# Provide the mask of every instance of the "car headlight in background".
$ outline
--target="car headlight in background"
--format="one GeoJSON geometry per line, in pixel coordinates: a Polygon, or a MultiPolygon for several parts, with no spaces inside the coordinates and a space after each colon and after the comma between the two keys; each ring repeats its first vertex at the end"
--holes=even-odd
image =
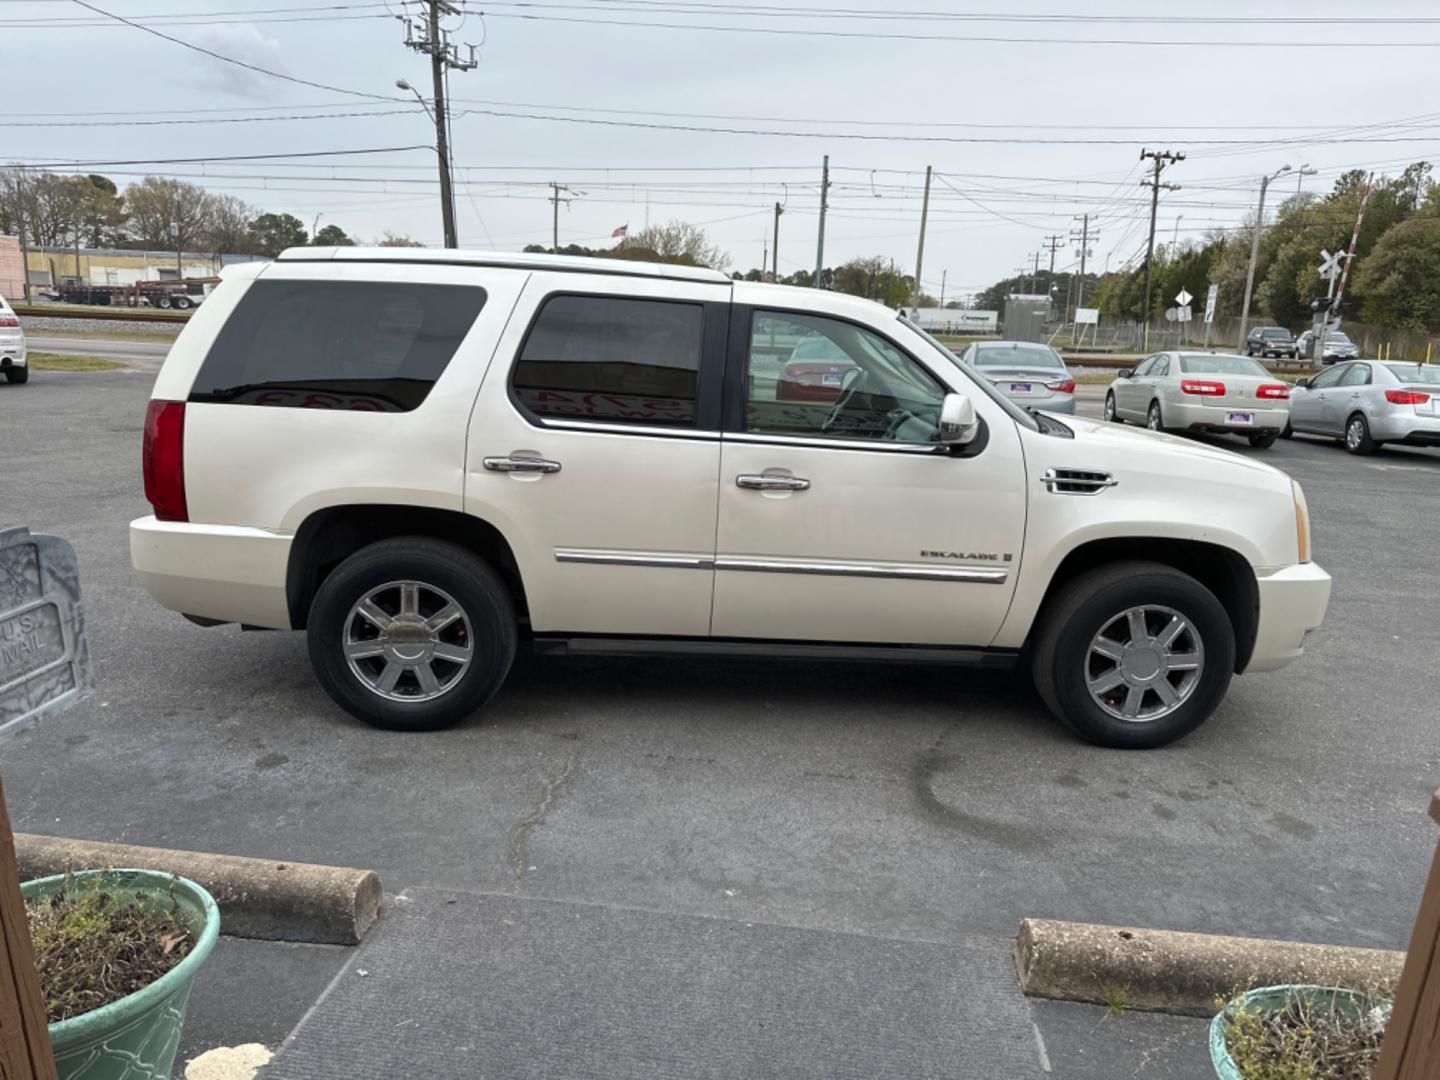
{"type": "Polygon", "coordinates": [[[1307,503],[1301,486],[1296,482],[1292,480],[1292,488],[1294,500],[1298,555],[1298,562],[1307,563],[1311,561],[1310,540],[1310,521],[1307,503]]]}

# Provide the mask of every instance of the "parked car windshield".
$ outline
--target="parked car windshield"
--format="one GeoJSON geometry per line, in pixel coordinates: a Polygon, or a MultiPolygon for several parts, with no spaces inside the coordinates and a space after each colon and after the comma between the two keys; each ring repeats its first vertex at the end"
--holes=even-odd
{"type": "Polygon", "coordinates": [[[1385,365],[1398,379],[1405,383],[1431,385],[1440,385],[1440,365],[1423,365],[1416,363],[1393,363],[1385,365]]]}
{"type": "Polygon", "coordinates": [[[1235,355],[1221,354],[1184,354],[1180,356],[1180,371],[1189,374],[1223,374],[1265,376],[1270,373],[1253,359],[1235,355]]]}
{"type": "Polygon", "coordinates": [[[974,351],[974,362],[977,367],[1033,366],[1063,369],[1064,363],[1060,356],[1047,346],[1026,344],[988,345],[977,345],[974,351]]]}
{"type": "Polygon", "coordinates": [[[899,321],[922,337],[962,371],[980,391],[991,399],[1019,424],[1033,431],[1040,431],[1041,427],[1034,417],[1014,403],[991,384],[989,380],[963,361],[951,350],[923,328],[904,316],[899,316],[899,321]]]}
{"type": "Polygon", "coordinates": [[[1331,330],[1327,332],[1325,339],[1327,344],[1353,344],[1346,334],[1340,331],[1331,330]]]}

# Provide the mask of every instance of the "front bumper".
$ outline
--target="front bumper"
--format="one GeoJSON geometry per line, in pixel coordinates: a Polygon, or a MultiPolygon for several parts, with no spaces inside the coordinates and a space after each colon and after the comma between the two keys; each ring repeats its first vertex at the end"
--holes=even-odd
{"type": "Polygon", "coordinates": [[[131,522],[130,535],[132,564],[142,585],[162,606],[177,612],[222,621],[279,629],[291,628],[285,584],[292,536],[246,527],[161,521],[150,515],[131,522]]]}
{"type": "Polygon", "coordinates": [[[1305,563],[1257,574],[1259,601],[1259,618],[1256,639],[1245,673],[1272,671],[1285,666],[1303,654],[1305,637],[1320,625],[1327,609],[1332,584],[1330,575],[1315,563],[1305,563]]]}
{"type": "Polygon", "coordinates": [[[1031,408],[1042,411],[1073,415],[1075,411],[1075,395],[1066,393],[1053,393],[1044,395],[1024,394],[1011,394],[1006,391],[1003,384],[998,384],[997,389],[1011,401],[1023,408],[1031,408]]]}
{"type": "Polygon", "coordinates": [[[1206,405],[1181,403],[1177,404],[1162,404],[1164,424],[1167,430],[1190,429],[1246,434],[1253,434],[1283,430],[1289,418],[1288,406],[1280,408],[1269,407],[1261,408],[1254,404],[1244,405],[1206,405]],[[1232,424],[1227,414],[1241,412],[1253,415],[1253,424],[1232,424]]]}

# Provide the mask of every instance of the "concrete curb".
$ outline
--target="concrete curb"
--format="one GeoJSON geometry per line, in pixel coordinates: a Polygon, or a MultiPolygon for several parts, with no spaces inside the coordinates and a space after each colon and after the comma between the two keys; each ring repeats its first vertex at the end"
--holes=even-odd
{"type": "Polygon", "coordinates": [[[1216,1001],[1256,986],[1296,983],[1340,986],[1366,991],[1391,989],[1399,979],[1405,956],[1402,952],[1033,919],[1023,919],[1015,943],[1015,959],[1022,991],[1028,996],[1101,1004],[1123,1003],[1125,1008],[1202,1015],[1214,1014],[1216,1001]]]}
{"type": "Polygon", "coordinates": [[[358,944],[377,917],[381,896],[381,881],[372,870],[299,863],[287,863],[233,856],[95,842],[17,833],[14,840],[22,881],[79,870],[115,868],[143,868],[173,873],[195,881],[213,894],[221,913],[223,933],[232,936],[282,941],[350,945],[358,944]]]}

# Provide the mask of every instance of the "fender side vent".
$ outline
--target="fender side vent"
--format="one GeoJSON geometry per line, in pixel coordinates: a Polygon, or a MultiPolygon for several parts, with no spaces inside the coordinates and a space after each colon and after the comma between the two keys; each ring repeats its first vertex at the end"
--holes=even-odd
{"type": "Polygon", "coordinates": [[[1097,495],[1109,488],[1117,486],[1118,482],[1112,475],[1106,472],[1065,468],[1050,468],[1045,471],[1043,478],[1047,490],[1051,493],[1073,495],[1097,495]]]}

